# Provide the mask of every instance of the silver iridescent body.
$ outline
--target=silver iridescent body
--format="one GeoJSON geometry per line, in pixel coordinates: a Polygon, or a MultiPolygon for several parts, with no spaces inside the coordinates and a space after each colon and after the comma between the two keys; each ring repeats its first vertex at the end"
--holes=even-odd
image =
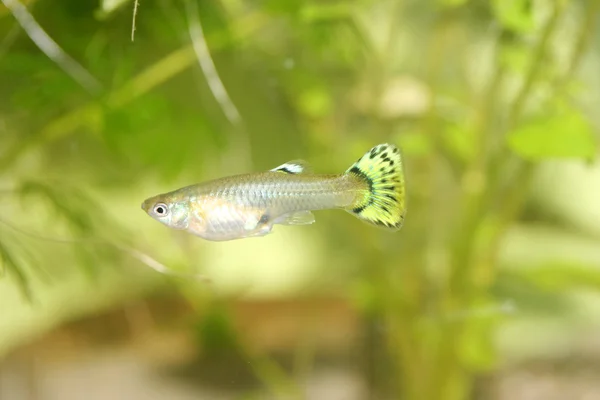
{"type": "Polygon", "coordinates": [[[363,196],[368,187],[352,175],[311,175],[287,173],[279,171],[270,171],[262,173],[233,176],[182,188],[173,192],[153,197],[145,201],[142,207],[153,217],[171,227],[184,230],[208,240],[219,241],[255,236],[263,236],[270,232],[274,224],[295,225],[311,224],[316,220],[310,211],[337,208],[346,208],[352,205],[358,196],[363,196]]]}
{"type": "Polygon", "coordinates": [[[381,144],[372,148],[348,168],[342,175],[316,175],[311,173],[307,164],[302,161],[291,161],[269,171],[260,173],[232,176],[190,186],[149,198],[143,202],[142,207],[151,217],[171,228],[187,231],[208,240],[220,241],[267,235],[275,224],[300,225],[311,224],[316,221],[311,211],[338,208],[344,209],[367,223],[395,231],[401,229],[406,209],[404,176],[402,159],[399,149],[392,144],[381,144]]]}

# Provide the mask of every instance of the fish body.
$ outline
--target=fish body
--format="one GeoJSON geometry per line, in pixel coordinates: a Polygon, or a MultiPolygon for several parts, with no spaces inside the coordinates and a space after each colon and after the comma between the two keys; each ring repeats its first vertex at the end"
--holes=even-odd
{"type": "Polygon", "coordinates": [[[330,209],[344,209],[366,221],[396,231],[402,226],[405,212],[405,200],[404,175],[400,151],[394,145],[383,144],[374,147],[349,168],[345,173],[336,175],[314,174],[306,162],[299,160],[290,161],[269,171],[227,177],[189,186],[149,198],[143,202],[142,207],[151,217],[172,228],[186,231],[207,240],[220,241],[263,236],[271,232],[275,224],[292,225],[303,225],[315,223],[312,211],[330,209]]]}

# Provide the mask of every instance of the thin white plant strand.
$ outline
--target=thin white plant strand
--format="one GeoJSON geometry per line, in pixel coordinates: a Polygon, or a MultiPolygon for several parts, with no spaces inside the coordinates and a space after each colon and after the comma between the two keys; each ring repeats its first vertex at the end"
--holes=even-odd
{"type": "Polygon", "coordinates": [[[136,21],[139,4],[139,0],[135,0],[134,3],[133,13],[132,22],[132,26],[131,37],[132,43],[134,40],[135,33],[136,27],[136,21]]]}
{"type": "Polygon", "coordinates": [[[188,25],[189,33],[198,62],[205,76],[210,89],[213,95],[223,110],[224,114],[231,124],[235,126],[239,124],[241,119],[240,114],[230,98],[219,76],[209,50],[199,18],[197,5],[194,0],[185,0],[188,19],[188,25]]]}
{"type": "Polygon", "coordinates": [[[51,59],[66,73],[84,88],[84,89],[93,94],[99,94],[102,90],[102,86],[97,79],[93,76],[82,66],[65,52],[44,30],[37,22],[25,6],[18,0],[1,0],[30,38],[43,53],[51,59]]]}
{"type": "Polygon", "coordinates": [[[96,245],[103,244],[111,246],[137,260],[143,264],[158,272],[166,275],[175,276],[182,278],[187,278],[209,282],[208,278],[200,274],[191,274],[172,270],[149,255],[136,249],[105,240],[97,239],[54,238],[26,231],[0,218],[0,223],[14,231],[38,240],[47,241],[64,244],[77,244],[75,243],[96,245]]]}

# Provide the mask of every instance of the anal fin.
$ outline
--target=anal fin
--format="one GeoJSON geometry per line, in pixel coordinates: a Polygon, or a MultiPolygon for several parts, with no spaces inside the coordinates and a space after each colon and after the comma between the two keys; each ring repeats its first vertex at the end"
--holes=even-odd
{"type": "Polygon", "coordinates": [[[309,211],[301,211],[282,215],[275,220],[274,223],[285,225],[309,225],[315,223],[315,218],[313,213],[309,211]]]}

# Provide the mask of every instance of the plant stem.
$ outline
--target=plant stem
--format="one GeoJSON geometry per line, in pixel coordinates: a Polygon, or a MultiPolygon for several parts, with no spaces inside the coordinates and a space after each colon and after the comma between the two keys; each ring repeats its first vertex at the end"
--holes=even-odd
{"type": "MultiPolygon", "coordinates": [[[[482,289],[488,286],[493,279],[493,269],[497,258],[502,237],[515,219],[527,196],[534,170],[534,164],[516,158],[518,169],[513,182],[505,197],[502,207],[496,213],[492,213],[488,219],[492,221],[492,229],[486,242],[478,252],[480,255],[475,263],[478,269],[475,273],[475,282],[479,282],[484,285],[482,289]]],[[[595,28],[600,10],[600,1],[594,0],[589,2],[586,11],[586,20],[578,34],[575,46],[566,72],[560,81],[560,85],[554,90],[559,91],[563,85],[571,79],[579,64],[587,44],[595,28]]],[[[553,30],[558,16],[564,7],[557,6],[549,24],[553,30]]],[[[516,116],[521,114],[522,110],[515,109],[516,116]]],[[[548,40],[546,36],[544,39],[547,44],[548,40]]],[[[544,53],[538,53],[543,58],[544,53]]],[[[547,32],[547,37],[552,32],[547,32]]],[[[536,64],[535,68],[540,68],[536,64]]],[[[528,97],[524,94],[523,98],[528,97]]]]}
{"type": "MultiPolygon", "coordinates": [[[[464,226],[452,252],[452,268],[450,284],[443,306],[445,312],[451,313],[461,309],[470,307],[472,302],[488,289],[493,282],[496,257],[496,249],[505,230],[512,222],[520,209],[527,190],[532,169],[530,165],[519,160],[520,164],[517,175],[517,182],[505,196],[500,196],[505,199],[499,213],[499,223],[488,238],[484,249],[491,249],[483,253],[489,254],[485,261],[478,256],[479,252],[475,240],[481,229],[488,220],[484,217],[488,212],[490,200],[499,192],[499,172],[513,157],[503,145],[495,159],[490,160],[488,171],[493,172],[487,185],[476,186],[476,190],[465,192],[464,226]]],[[[438,356],[438,368],[434,381],[436,392],[435,398],[452,400],[466,398],[472,385],[472,380],[469,376],[470,372],[461,366],[459,347],[467,323],[459,321],[449,326],[440,344],[438,356]]],[[[556,2],[552,13],[544,27],[539,41],[534,51],[534,57],[523,84],[509,110],[508,121],[508,129],[512,129],[520,118],[544,62],[551,37],[556,28],[564,3],[556,2]]],[[[485,165],[480,157],[476,157],[466,171],[466,178],[474,176],[485,177],[485,165]]],[[[488,96],[493,96],[499,81],[492,84],[488,96]]],[[[481,141],[486,133],[484,123],[478,133],[481,141]]],[[[483,334],[489,335],[491,328],[483,334]]],[[[498,71],[499,79],[503,76],[498,71]]],[[[484,121],[490,120],[488,115],[484,121]]]]}
{"type": "MultiPolygon", "coordinates": [[[[113,109],[117,109],[123,107],[192,66],[197,61],[192,44],[174,51],[135,76],[121,88],[110,93],[105,99],[106,106],[113,109]]],[[[64,138],[76,132],[78,128],[93,124],[102,117],[102,105],[97,102],[89,102],[50,122],[38,133],[20,141],[18,145],[8,151],[0,161],[0,173],[11,167],[27,152],[43,144],[64,138]]],[[[239,21],[233,28],[236,33],[247,35],[258,29],[266,23],[266,19],[257,13],[252,13],[239,21]]],[[[228,43],[224,35],[216,35],[211,38],[212,48],[222,47],[228,43]]]]}

